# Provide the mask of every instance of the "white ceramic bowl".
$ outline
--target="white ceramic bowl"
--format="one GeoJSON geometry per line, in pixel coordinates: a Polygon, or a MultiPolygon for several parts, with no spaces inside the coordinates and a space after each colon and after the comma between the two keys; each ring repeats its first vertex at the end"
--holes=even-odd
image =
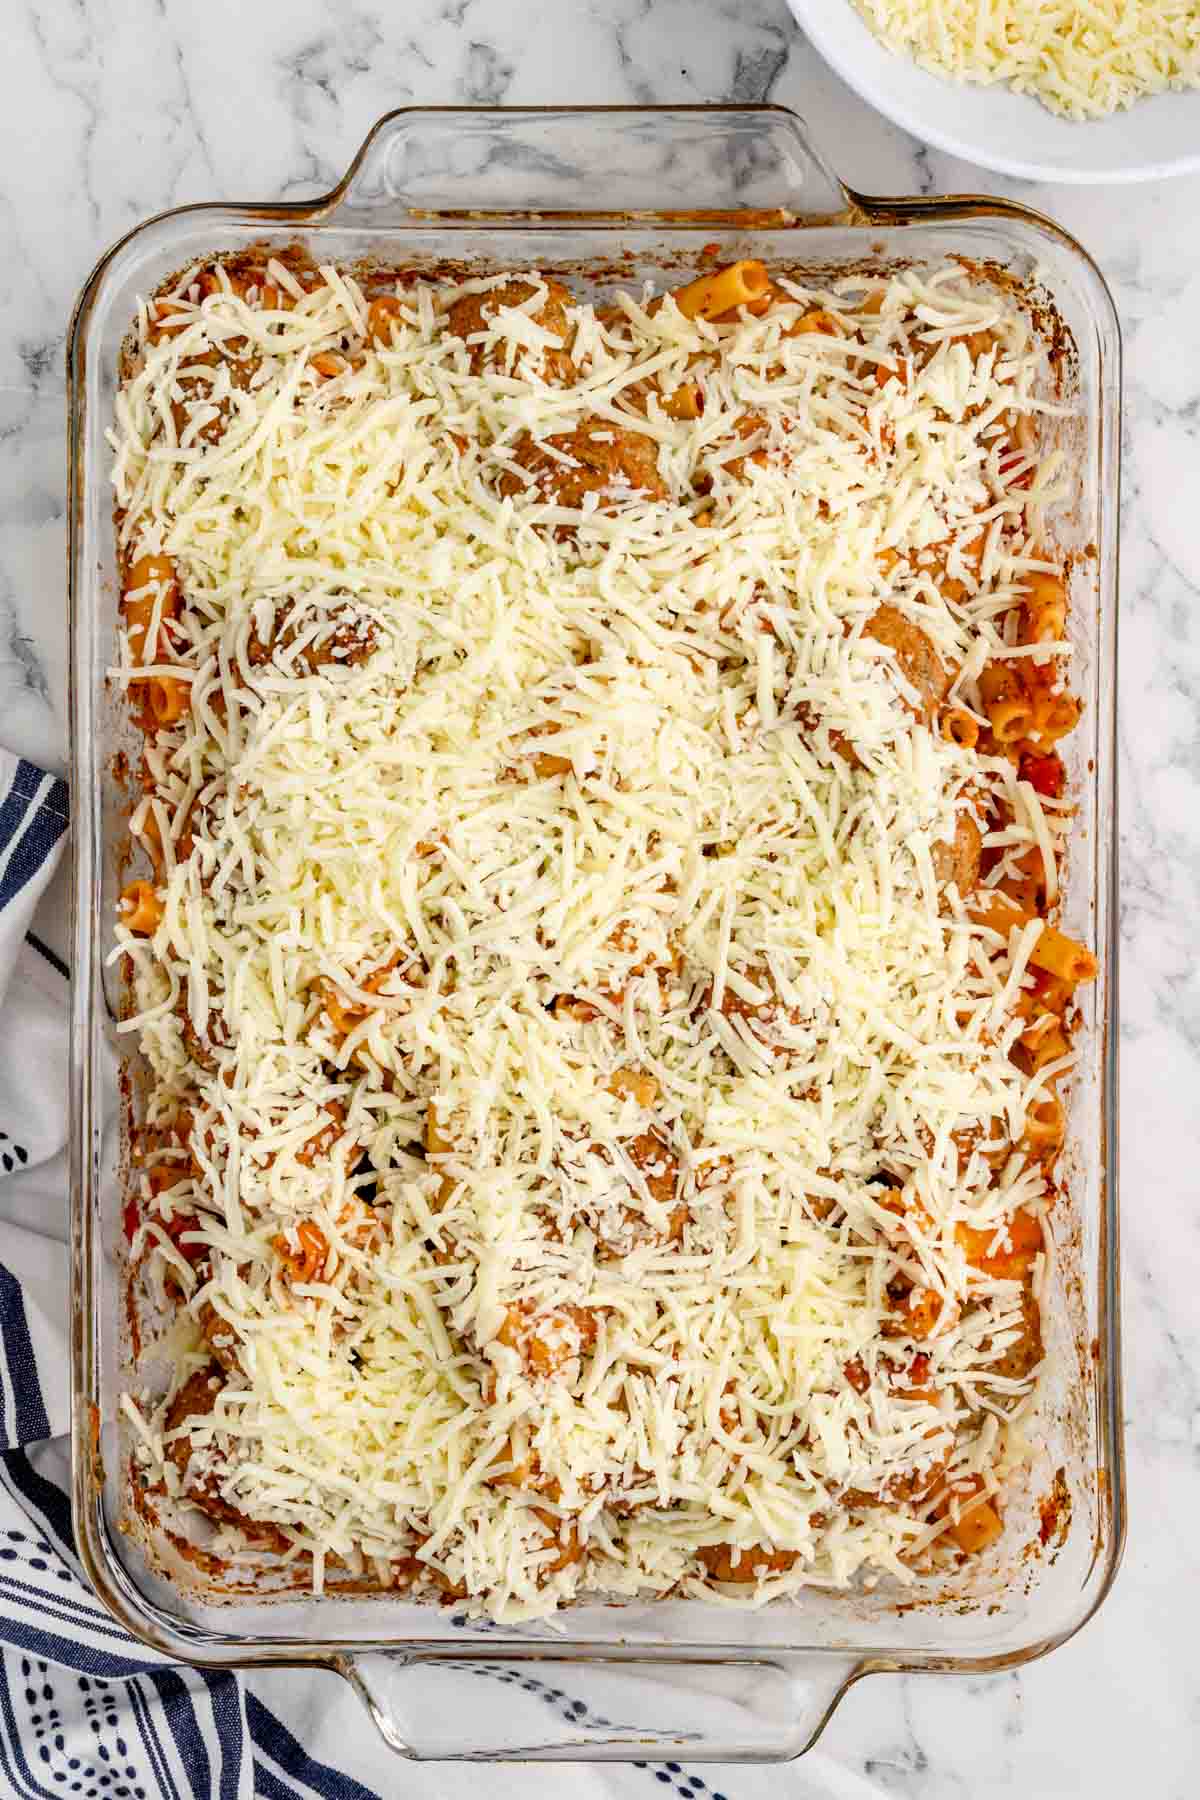
{"type": "Polygon", "coordinates": [[[849,86],[887,117],[920,140],[989,169],[1032,180],[1082,183],[1135,182],[1200,171],[1200,90],[1153,96],[1101,121],[1072,122],[1051,113],[1037,101],[1000,85],[986,87],[943,80],[882,46],[849,0],[788,0],[792,10],[811,43],[849,86]]]}

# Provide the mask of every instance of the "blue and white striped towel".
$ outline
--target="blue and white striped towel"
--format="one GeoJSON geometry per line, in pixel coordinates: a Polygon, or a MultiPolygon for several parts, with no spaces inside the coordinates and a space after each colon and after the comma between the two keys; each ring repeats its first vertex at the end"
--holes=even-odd
{"type": "MultiPolygon", "coordinates": [[[[796,1800],[882,1800],[879,1788],[817,1753],[786,1769],[688,1769],[680,1765],[493,1765],[485,1775],[471,1765],[406,1763],[386,1749],[355,1695],[331,1672],[279,1670],[242,1677],[173,1666],[119,1629],[92,1594],[75,1553],[68,1490],[67,1060],[67,968],[31,931],[34,910],[60,855],[68,822],[66,784],[0,749],[0,1798],[121,1800],[374,1800],[375,1795],[456,1800],[458,1795],[582,1800],[657,1794],[697,1800],[759,1800],[769,1794],[796,1800]]],[[[479,1683],[464,1672],[464,1706],[480,1711],[479,1683]]],[[[546,1705],[580,1705],[547,1688],[546,1705]]]]}

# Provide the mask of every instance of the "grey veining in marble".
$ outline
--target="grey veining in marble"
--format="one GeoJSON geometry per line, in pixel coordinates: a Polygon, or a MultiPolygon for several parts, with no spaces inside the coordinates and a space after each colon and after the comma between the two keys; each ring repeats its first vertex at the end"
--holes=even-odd
{"type": "Polygon", "coordinates": [[[1018,1672],[977,1679],[871,1679],[850,1694],[821,1746],[874,1793],[916,1800],[990,1800],[1001,1797],[1181,1800],[1200,1791],[1200,1670],[1192,1647],[1194,1599],[1200,1592],[1200,984],[1194,948],[1200,893],[1200,180],[1130,190],[1047,188],[1005,182],[921,147],[860,104],[810,50],[778,0],[208,0],[11,0],[0,82],[0,739],[58,769],[65,746],[63,343],[74,296],[99,251],[149,213],[193,199],[305,197],[332,185],[379,114],[402,104],[774,100],[801,110],[845,179],[870,192],[977,190],[1014,194],[1062,220],[1097,257],[1118,299],[1127,350],[1121,641],[1124,1262],[1132,1533],[1123,1573],[1101,1616],[1063,1650],[1018,1672]]]}

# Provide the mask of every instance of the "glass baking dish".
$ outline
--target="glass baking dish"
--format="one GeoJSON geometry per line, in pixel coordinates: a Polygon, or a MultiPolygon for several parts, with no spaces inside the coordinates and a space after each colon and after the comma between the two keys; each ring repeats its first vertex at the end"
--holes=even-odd
{"type": "Polygon", "coordinates": [[[1061,1644],[1093,1614],[1114,1579],[1124,1531],[1116,1213],[1115,674],[1120,344],[1112,300],[1094,263],[1062,229],[1023,207],[983,198],[877,200],[845,190],[814,149],[799,118],[780,108],[399,110],[377,124],[340,186],[311,204],[191,206],[150,219],[100,261],[79,298],[69,338],[71,704],[75,803],[72,1097],[74,1504],[81,1553],[98,1595],[127,1629],[162,1653],[208,1668],[309,1663],[335,1668],[357,1687],[389,1745],[407,1757],[730,1760],[791,1758],[811,1745],[846,1688],[862,1674],[890,1670],[992,1671],[1016,1665],[1061,1644]],[[1079,814],[1067,882],[1066,926],[1096,947],[1101,975],[1088,994],[1072,1095],[1060,1279],[1047,1322],[1054,1368],[1027,1506],[1012,1506],[1002,1555],[928,1589],[824,1593],[753,1611],[678,1600],[639,1608],[582,1604],[548,1627],[500,1629],[392,1595],[223,1601],[162,1571],[126,1517],[117,1399],[124,1381],[115,971],[104,970],[125,830],[114,762],[129,729],[108,685],[118,601],[105,430],[112,414],[120,347],[140,296],[192,261],[254,245],[296,244],[324,262],[565,271],[580,285],[679,277],[707,245],[781,266],[863,270],[963,257],[1002,280],[1015,276],[1056,335],[1074,411],[1058,428],[1071,490],[1056,533],[1073,559],[1074,682],[1087,707],[1067,753],[1079,814]],[[1056,1492],[1059,1533],[1048,1510],[1037,1556],[1038,1501],[1056,1492]]]}

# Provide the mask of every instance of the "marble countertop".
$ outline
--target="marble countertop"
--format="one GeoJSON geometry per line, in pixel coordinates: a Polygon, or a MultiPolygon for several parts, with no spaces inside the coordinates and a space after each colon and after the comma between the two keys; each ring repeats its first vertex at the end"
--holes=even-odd
{"type": "MultiPolygon", "coordinates": [[[[0,98],[0,740],[56,770],[65,762],[63,340],[75,294],[100,250],[148,214],[195,199],[305,197],[332,185],[379,114],[404,103],[779,101],[802,112],[848,182],[875,193],[978,189],[1014,195],[1061,220],[1097,258],[1117,297],[1126,349],[1120,694],[1124,893],[1121,1166],[1131,1533],[1122,1573],[1099,1617],[1061,1651],[1020,1671],[986,1678],[874,1678],[846,1698],[821,1747],[875,1793],[921,1800],[987,1800],[1000,1795],[1178,1800],[1195,1793],[1200,1731],[1200,1675],[1188,1650],[1188,1593],[1200,1590],[1200,1309],[1200,1107],[1200,997],[1190,924],[1200,899],[1200,470],[1200,178],[1130,189],[1047,187],[1005,182],[923,148],[865,108],[814,55],[779,0],[355,0],[161,0],[149,7],[118,0],[23,0],[7,11],[0,98]]],[[[43,911],[41,929],[62,946],[64,878],[43,911]]]]}

